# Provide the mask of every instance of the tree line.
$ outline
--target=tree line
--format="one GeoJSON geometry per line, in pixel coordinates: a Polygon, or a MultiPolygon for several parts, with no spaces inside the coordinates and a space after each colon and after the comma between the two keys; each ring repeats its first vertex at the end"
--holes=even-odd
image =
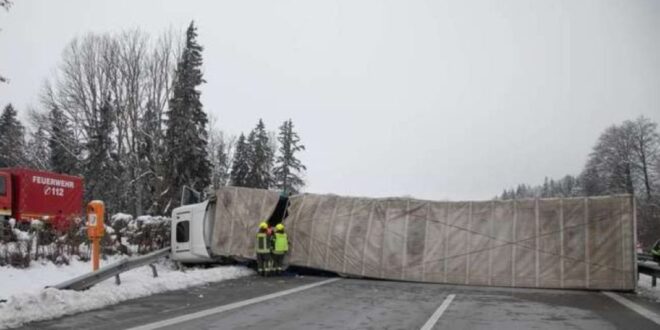
{"type": "Polygon", "coordinates": [[[512,199],[546,197],[570,197],[621,194],[631,194],[635,196],[637,204],[638,236],[641,242],[647,245],[660,238],[660,134],[656,123],[645,117],[639,118],[608,127],[600,136],[592,149],[581,173],[577,176],[569,175],[557,180],[546,178],[543,184],[534,186],[523,184],[511,189],[506,189],[496,198],[505,200],[512,199]]]}
{"type": "Polygon", "coordinates": [[[303,173],[306,169],[297,156],[304,148],[290,118],[283,123],[278,134],[268,131],[261,118],[246,139],[242,133],[238,139],[226,134],[218,128],[217,119],[208,115],[200,99],[200,86],[205,83],[202,70],[202,47],[197,41],[197,27],[191,22],[182,38],[169,31],[153,38],[137,29],[116,34],[89,34],[71,41],[66,47],[54,76],[47,79],[40,95],[39,107],[28,110],[28,126],[22,124],[12,104],[6,105],[0,117],[0,168],[21,166],[85,177],[85,200],[102,199],[110,212],[122,211],[137,214],[167,214],[180,203],[180,195],[184,185],[199,191],[230,185],[281,190],[296,194],[304,185],[303,173]]]}

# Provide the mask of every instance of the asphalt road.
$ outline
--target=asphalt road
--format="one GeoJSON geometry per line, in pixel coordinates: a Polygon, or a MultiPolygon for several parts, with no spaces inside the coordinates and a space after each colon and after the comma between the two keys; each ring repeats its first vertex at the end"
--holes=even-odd
{"type": "MultiPolygon", "coordinates": [[[[125,329],[135,327],[173,329],[421,329],[425,324],[438,329],[660,329],[659,325],[600,292],[491,288],[352,279],[341,279],[310,288],[306,286],[325,281],[329,278],[307,277],[262,278],[254,276],[185,290],[171,292],[133,300],[103,309],[27,325],[28,329],[125,329]],[[289,294],[272,297],[288,290],[301,290],[289,294]],[[437,317],[437,323],[428,320],[437,317]],[[174,319],[180,323],[165,321],[174,319]]],[[[641,300],[633,295],[619,295],[659,315],[660,305],[641,300]]]]}

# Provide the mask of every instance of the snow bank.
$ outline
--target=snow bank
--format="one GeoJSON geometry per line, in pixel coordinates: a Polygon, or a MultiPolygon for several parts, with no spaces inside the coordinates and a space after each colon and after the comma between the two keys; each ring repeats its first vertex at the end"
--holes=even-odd
{"type": "MultiPolygon", "coordinates": [[[[15,268],[8,266],[0,267],[0,299],[8,299],[13,295],[18,295],[30,293],[37,293],[45,287],[49,285],[54,285],[84,274],[91,271],[92,267],[90,262],[79,261],[76,257],[72,257],[69,265],[64,265],[58,266],[49,261],[44,259],[37,261],[32,261],[28,269],[15,268]]],[[[118,256],[108,256],[105,260],[101,260],[101,266],[107,265],[125,258],[125,256],[118,256]]]]}
{"type": "Polygon", "coordinates": [[[148,225],[164,223],[170,222],[170,219],[168,217],[158,216],[142,215],[135,218],[131,215],[122,213],[118,213],[111,216],[110,223],[111,226],[126,227],[124,226],[132,227],[136,228],[143,225],[148,225]]]}
{"type": "Polygon", "coordinates": [[[655,302],[660,302],[660,278],[658,281],[658,286],[652,287],[652,277],[645,274],[639,274],[639,278],[637,291],[640,295],[649,299],[655,302]]]}
{"type": "MultiPolygon", "coordinates": [[[[162,292],[174,290],[251,275],[252,271],[244,267],[228,266],[205,269],[190,269],[185,272],[174,270],[168,261],[157,265],[159,277],[153,279],[151,270],[148,266],[137,268],[121,275],[121,285],[117,286],[113,277],[85,291],[58,290],[51,288],[43,289],[47,285],[53,285],[90,271],[92,266],[87,262],[74,261],[70,266],[56,266],[50,263],[44,264],[36,264],[28,269],[0,268],[0,291],[1,299],[7,299],[7,303],[0,303],[0,329],[19,326],[28,322],[56,318],[61,316],[99,308],[121,302],[162,292]]],[[[112,259],[101,263],[107,264],[116,260],[112,259]]]]}
{"type": "Polygon", "coordinates": [[[171,218],[159,216],[143,216],[136,217],[136,221],[144,225],[153,224],[158,224],[160,223],[169,222],[171,218]]]}
{"type": "Polygon", "coordinates": [[[133,219],[132,215],[127,214],[123,213],[117,213],[113,215],[112,215],[110,220],[110,224],[114,226],[115,222],[123,222],[127,223],[132,221],[133,219]]]}
{"type": "Polygon", "coordinates": [[[31,240],[33,236],[29,233],[24,231],[22,231],[16,228],[12,228],[13,233],[15,236],[17,241],[29,241],[31,240]]]}

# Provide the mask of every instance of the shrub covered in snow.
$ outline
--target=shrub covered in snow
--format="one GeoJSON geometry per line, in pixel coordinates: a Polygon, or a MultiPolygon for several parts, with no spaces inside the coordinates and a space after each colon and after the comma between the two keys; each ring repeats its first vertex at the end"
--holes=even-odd
{"type": "Polygon", "coordinates": [[[135,218],[127,214],[119,213],[112,216],[110,220],[110,226],[105,228],[111,228],[112,233],[108,232],[107,236],[112,237],[112,241],[114,245],[114,249],[120,253],[127,254],[135,253],[142,254],[150,252],[168,246],[170,238],[170,218],[157,216],[140,216],[135,218]]]}
{"type": "MultiPolygon", "coordinates": [[[[9,220],[0,224],[0,266],[9,265],[16,267],[28,267],[31,260],[46,259],[58,264],[68,264],[71,259],[86,260],[90,259],[90,244],[84,223],[80,220],[72,222],[65,233],[54,229],[49,222],[33,221],[30,226],[22,227],[26,230],[20,230],[14,221],[9,220]]],[[[103,255],[121,255],[144,254],[169,245],[170,229],[170,219],[165,217],[142,216],[135,218],[127,214],[119,213],[111,216],[106,227],[106,233],[101,242],[103,255]]]]}

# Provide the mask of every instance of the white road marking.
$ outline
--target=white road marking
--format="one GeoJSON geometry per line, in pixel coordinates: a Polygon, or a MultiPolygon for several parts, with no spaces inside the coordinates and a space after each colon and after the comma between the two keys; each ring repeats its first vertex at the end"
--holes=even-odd
{"type": "Polygon", "coordinates": [[[647,308],[641,306],[615,293],[611,292],[603,292],[603,294],[607,296],[625,306],[646,318],[650,320],[659,325],[660,325],[660,315],[647,309],[647,308]]]}
{"type": "Polygon", "coordinates": [[[205,310],[168,319],[128,329],[129,330],[147,330],[156,329],[177,324],[184,322],[235,309],[276,298],[295,293],[334,282],[339,281],[341,278],[335,278],[306,285],[278,292],[233,303],[205,310]]]}
{"type": "Polygon", "coordinates": [[[420,329],[421,330],[429,330],[433,328],[433,327],[437,322],[443,314],[450,304],[455,297],[455,294],[450,294],[452,295],[448,295],[442,303],[434,313],[420,329]]]}

